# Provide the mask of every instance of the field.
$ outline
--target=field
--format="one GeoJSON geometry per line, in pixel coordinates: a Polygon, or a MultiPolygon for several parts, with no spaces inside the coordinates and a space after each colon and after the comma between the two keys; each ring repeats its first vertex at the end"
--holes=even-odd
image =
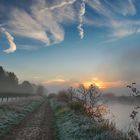
{"type": "Polygon", "coordinates": [[[8,101],[5,101],[1,102],[0,107],[0,137],[1,137],[8,133],[12,128],[18,124],[23,120],[30,114],[40,106],[44,101],[45,100],[41,97],[31,97],[29,98],[25,98],[12,100],[7,102],[8,101]]]}
{"type": "Polygon", "coordinates": [[[56,138],[59,140],[129,140],[125,137],[127,136],[120,131],[116,129],[114,125],[108,122],[108,120],[100,122],[100,123],[89,117],[83,112],[77,110],[72,109],[66,102],[60,101],[56,98],[52,98],[50,101],[51,106],[53,110],[55,113],[56,123],[56,127],[57,133],[56,138]]]}
{"type": "Polygon", "coordinates": [[[128,136],[120,131],[116,129],[115,125],[108,120],[104,120],[98,121],[89,115],[87,113],[81,106],[77,101],[72,101],[66,97],[69,96],[63,94],[63,95],[59,94],[57,95],[53,94],[47,97],[43,96],[38,96],[20,97],[13,99],[3,100],[0,105],[0,140],[128,140],[128,136]]]}

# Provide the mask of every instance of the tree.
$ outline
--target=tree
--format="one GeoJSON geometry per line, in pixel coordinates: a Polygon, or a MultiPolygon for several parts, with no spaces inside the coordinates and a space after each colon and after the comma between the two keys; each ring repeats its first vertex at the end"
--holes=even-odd
{"type": "Polygon", "coordinates": [[[39,85],[37,89],[37,94],[41,96],[43,96],[45,91],[44,86],[39,85]]]}
{"type": "Polygon", "coordinates": [[[131,95],[135,97],[139,97],[138,96],[140,97],[140,92],[136,87],[136,83],[132,83],[131,85],[127,85],[127,88],[129,88],[131,92],[131,95]]]}
{"type": "Polygon", "coordinates": [[[10,85],[17,86],[18,84],[18,79],[14,73],[12,72],[8,72],[8,81],[10,85]]]}
{"type": "Polygon", "coordinates": [[[73,90],[73,88],[69,88],[67,91],[72,97],[72,101],[74,101],[78,102],[82,106],[85,111],[86,109],[87,114],[93,118],[98,119],[96,120],[101,121],[103,116],[107,111],[106,106],[104,106],[101,100],[102,95],[98,87],[97,86],[92,84],[87,88],[82,84],[76,89],[78,90],[73,90]]]}
{"type": "Polygon", "coordinates": [[[18,83],[18,79],[16,75],[12,72],[7,72],[3,69],[4,68],[0,66],[0,92],[10,92],[8,91],[12,92],[15,91],[16,87],[17,89],[18,83]]]}
{"type": "Polygon", "coordinates": [[[93,85],[91,84],[88,89],[88,93],[90,101],[90,103],[92,107],[92,108],[99,102],[101,95],[101,93],[99,89],[96,85],[93,85]]]}
{"type": "MultiPolygon", "coordinates": [[[[138,119],[139,114],[140,115],[138,110],[140,110],[140,106],[136,105],[136,107],[135,105],[130,115],[130,117],[132,121],[131,124],[132,122],[133,127],[131,131],[129,132],[128,133],[129,137],[132,139],[137,139],[135,140],[140,139],[140,135],[139,137],[140,132],[140,123],[138,119]],[[138,132],[139,134],[137,134],[138,132]]],[[[139,96],[140,98],[140,92],[136,87],[136,83],[131,83],[133,84],[127,85],[127,87],[130,91],[132,97],[133,96],[135,98],[136,98],[140,99],[139,96]]]]}
{"type": "Polygon", "coordinates": [[[83,101],[83,104],[87,105],[87,101],[88,89],[86,88],[85,87],[83,84],[80,84],[79,88],[77,90],[78,93],[81,94],[81,97],[83,101]]]}
{"type": "Polygon", "coordinates": [[[75,93],[75,89],[73,87],[69,87],[67,90],[67,92],[69,96],[71,101],[72,101],[75,93]]]}
{"type": "Polygon", "coordinates": [[[33,89],[32,84],[28,81],[24,81],[20,86],[23,93],[33,93],[33,89]]]}

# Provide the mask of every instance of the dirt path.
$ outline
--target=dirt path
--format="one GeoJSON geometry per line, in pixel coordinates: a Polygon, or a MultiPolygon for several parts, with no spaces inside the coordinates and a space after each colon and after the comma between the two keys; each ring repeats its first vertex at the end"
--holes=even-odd
{"type": "Polygon", "coordinates": [[[54,120],[53,119],[53,113],[50,106],[46,101],[43,105],[29,116],[17,126],[8,134],[7,135],[3,140],[53,140],[55,139],[54,135],[55,133],[53,127],[54,120]]]}

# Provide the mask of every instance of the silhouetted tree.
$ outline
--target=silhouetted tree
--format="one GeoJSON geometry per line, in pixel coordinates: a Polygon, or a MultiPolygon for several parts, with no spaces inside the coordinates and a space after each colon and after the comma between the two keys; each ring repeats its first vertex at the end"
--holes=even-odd
{"type": "MultiPolygon", "coordinates": [[[[66,91],[63,92],[63,95],[61,92],[61,96],[60,95],[59,93],[59,97],[61,97],[61,98],[62,100],[62,97],[65,97],[65,100],[70,94],[72,98],[68,98],[68,100],[68,101],[66,100],[67,102],[72,101],[72,102],[77,103],[78,103],[79,106],[81,104],[84,109],[91,117],[95,118],[100,121],[102,120],[103,114],[107,111],[105,106],[103,105],[102,100],[102,94],[99,88],[94,84],[95,85],[91,84],[89,87],[85,87],[82,83],[77,89],[71,88],[70,88],[66,91]]],[[[75,106],[77,104],[73,105],[75,106]]]]}
{"type": "Polygon", "coordinates": [[[33,89],[32,84],[28,81],[24,81],[20,86],[22,90],[23,93],[33,93],[33,89]]]}
{"type": "Polygon", "coordinates": [[[17,86],[18,84],[18,79],[14,73],[10,72],[8,72],[8,78],[9,84],[14,85],[12,86],[17,86]]]}
{"type": "Polygon", "coordinates": [[[20,93],[24,93],[28,94],[37,93],[40,95],[43,95],[45,91],[45,88],[43,86],[39,86],[34,84],[32,84],[28,81],[25,81],[20,84],[19,84],[17,76],[12,72],[8,72],[4,70],[2,66],[0,66],[0,92],[2,97],[3,93],[4,93],[5,96],[9,96],[7,95],[12,96],[9,94],[13,93],[11,94],[16,95],[20,93]]]}
{"type": "Polygon", "coordinates": [[[17,89],[18,84],[18,80],[17,76],[13,73],[11,72],[7,72],[3,69],[4,68],[0,66],[0,92],[11,92],[15,91],[16,87],[17,89]]]}
{"type": "Polygon", "coordinates": [[[140,96],[140,92],[136,87],[136,83],[132,83],[131,85],[127,85],[127,88],[129,88],[131,92],[131,95],[135,97],[136,97],[140,96]]]}
{"type": "Polygon", "coordinates": [[[77,90],[78,93],[81,94],[81,97],[83,101],[83,104],[87,105],[85,104],[87,104],[87,100],[88,90],[83,84],[80,84],[78,89],[77,90]]]}
{"type": "Polygon", "coordinates": [[[43,94],[44,96],[45,91],[44,86],[39,85],[37,89],[37,94],[42,96],[43,94]]]}
{"type": "Polygon", "coordinates": [[[73,87],[69,87],[67,90],[67,92],[69,96],[71,101],[73,100],[73,97],[75,93],[75,89],[73,87]]]}
{"type": "MultiPolygon", "coordinates": [[[[138,140],[140,139],[140,135],[139,136],[140,133],[140,123],[138,119],[137,118],[139,115],[139,111],[138,111],[140,108],[139,104],[138,106],[134,106],[134,108],[131,113],[130,116],[131,120],[132,118],[133,129],[129,132],[128,133],[128,134],[131,139],[138,140]],[[139,134],[137,134],[138,132],[139,134]]],[[[128,90],[129,88],[131,92],[131,96],[135,96],[133,97],[138,98],[140,97],[140,92],[136,87],[136,83],[131,83],[133,84],[127,85],[128,90]]]]}

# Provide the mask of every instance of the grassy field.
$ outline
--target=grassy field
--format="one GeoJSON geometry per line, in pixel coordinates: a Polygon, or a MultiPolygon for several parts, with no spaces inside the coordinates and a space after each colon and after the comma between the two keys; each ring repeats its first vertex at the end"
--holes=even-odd
{"type": "Polygon", "coordinates": [[[57,140],[128,140],[124,134],[118,130],[116,130],[115,126],[112,124],[107,121],[109,120],[105,120],[101,122],[98,122],[93,119],[92,119],[82,112],[77,110],[78,111],[73,110],[69,105],[67,102],[60,101],[56,98],[54,97],[50,99],[50,103],[52,108],[55,113],[56,127],[57,130],[56,137],[57,140]]]}
{"type": "Polygon", "coordinates": [[[0,137],[4,136],[5,134],[11,130],[14,126],[20,122],[29,114],[42,104],[44,100],[40,97],[34,97],[32,98],[27,98],[24,100],[20,100],[16,102],[8,102],[0,105],[0,137]]]}
{"type": "Polygon", "coordinates": [[[47,97],[43,99],[43,98],[38,96],[31,98],[27,98],[23,100],[19,100],[16,102],[7,102],[0,105],[0,139],[7,140],[15,139],[18,140],[32,140],[30,139],[38,140],[42,139],[53,140],[106,140],[128,140],[125,134],[120,131],[116,129],[115,125],[107,120],[103,119],[102,121],[98,121],[93,118],[87,114],[84,110],[82,110],[81,106],[75,102],[71,101],[67,101],[63,99],[57,95],[47,97]],[[16,125],[16,129],[14,128],[16,125]]]}

